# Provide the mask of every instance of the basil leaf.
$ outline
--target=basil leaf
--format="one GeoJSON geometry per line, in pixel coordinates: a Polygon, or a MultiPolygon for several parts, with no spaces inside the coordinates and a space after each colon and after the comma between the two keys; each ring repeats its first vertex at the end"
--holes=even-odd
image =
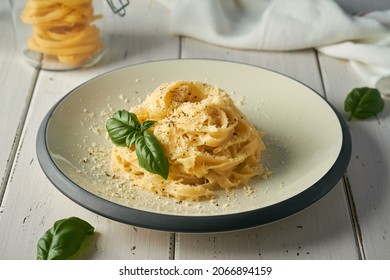
{"type": "Polygon", "coordinates": [[[364,119],[373,116],[383,110],[385,104],[382,98],[380,93],[377,89],[373,88],[364,87],[362,88],[356,88],[351,91],[347,96],[344,103],[344,109],[346,112],[350,112],[349,120],[356,119],[364,119]]]}
{"type": "Polygon", "coordinates": [[[128,135],[126,139],[126,146],[130,148],[133,144],[135,144],[136,139],[141,136],[142,138],[142,134],[141,132],[137,130],[138,131],[131,131],[128,135]]]}
{"type": "Polygon", "coordinates": [[[165,179],[167,179],[169,172],[169,164],[162,147],[155,136],[149,131],[145,131],[143,136],[137,138],[135,144],[136,148],[136,152],[139,162],[139,166],[143,168],[152,173],[161,175],[165,179]]]}
{"type": "Polygon", "coordinates": [[[139,166],[150,172],[161,175],[165,179],[167,179],[169,171],[169,164],[164,152],[163,148],[156,138],[152,133],[146,130],[150,128],[157,122],[152,120],[147,120],[140,124],[136,115],[133,113],[122,110],[115,113],[112,118],[108,119],[106,123],[106,129],[113,143],[118,146],[126,147],[126,146],[130,148],[135,143],[137,157],[139,162],[139,166]]]}
{"type": "Polygon", "coordinates": [[[135,131],[140,131],[140,124],[135,114],[122,110],[116,112],[113,117],[107,120],[106,125],[106,129],[113,143],[118,146],[122,146],[122,147],[126,146],[131,147],[127,145],[130,141],[127,140],[129,134],[135,131]]]}
{"type": "Polygon", "coordinates": [[[156,122],[156,121],[151,120],[147,120],[143,122],[140,129],[142,133],[143,132],[146,131],[148,129],[153,126],[156,122]]]}
{"type": "Polygon", "coordinates": [[[69,258],[79,251],[87,236],[89,235],[93,235],[94,231],[94,227],[87,222],[77,217],[70,217],[70,218],[59,220],[54,223],[53,227],[46,231],[44,235],[39,240],[37,246],[37,260],[64,260],[69,258]]]}

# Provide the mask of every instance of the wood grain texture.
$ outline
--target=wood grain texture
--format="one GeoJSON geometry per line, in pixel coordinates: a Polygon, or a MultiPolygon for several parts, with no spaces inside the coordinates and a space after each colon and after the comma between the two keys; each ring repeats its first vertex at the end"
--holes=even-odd
{"type": "Polygon", "coordinates": [[[336,202],[343,196],[342,186],[339,185],[322,199],[310,207],[295,215],[274,223],[252,229],[228,233],[198,235],[192,234],[178,234],[176,240],[175,259],[181,259],[358,259],[358,254],[353,237],[351,233],[348,211],[344,205],[336,202]]]}
{"type": "Polygon", "coordinates": [[[89,249],[82,254],[85,259],[301,259],[390,259],[390,226],[389,185],[390,147],[389,143],[390,127],[388,100],[385,110],[376,117],[363,121],[349,123],[353,144],[352,159],[345,176],[328,194],[308,208],[286,219],[251,229],[234,232],[210,234],[184,234],[153,231],[119,223],[105,218],[87,210],[68,199],[52,185],[41,170],[36,156],[35,145],[37,130],[44,116],[53,105],[74,88],[88,80],[108,71],[129,65],[150,61],[179,58],[203,58],[234,61],[264,67],[291,77],[307,85],[326,98],[342,113],[345,94],[355,87],[364,85],[352,70],[347,62],[320,55],[311,49],[293,52],[264,52],[229,49],[186,38],[173,36],[169,30],[169,11],[155,0],[132,0],[124,18],[108,13],[106,17],[106,45],[107,53],[102,61],[91,68],[65,72],[53,72],[33,69],[18,58],[12,38],[11,19],[8,5],[0,5],[0,36],[4,39],[0,43],[0,174],[2,180],[0,190],[4,191],[0,209],[0,259],[34,259],[36,255],[36,242],[56,220],[71,216],[77,216],[90,222],[95,228],[96,234],[89,249]]]}
{"type": "MultiPolygon", "coordinates": [[[[95,227],[97,233],[91,251],[86,252],[86,258],[95,259],[170,259],[172,248],[171,234],[137,228],[112,221],[94,214],[74,203],[59,192],[48,180],[43,173],[38,163],[35,152],[35,142],[38,128],[45,115],[55,103],[71,90],[82,83],[100,74],[116,68],[145,61],[178,57],[179,39],[171,37],[168,32],[163,11],[167,12],[164,8],[152,1],[133,1],[131,10],[126,18],[112,18],[111,22],[116,27],[113,35],[115,40],[108,40],[108,52],[106,58],[100,63],[92,68],[66,72],[60,72],[40,71],[35,85],[32,99],[18,149],[14,164],[6,190],[0,214],[0,259],[34,259],[36,254],[36,243],[46,230],[51,227],[56,220],[71,216],[77,216],[85,219],[95,227]],[[160,45],[165,47],[158,48],[158,52],[152,49],[160,45]],[[140,24],[146,20],[148,24],[140,24]],[[154,9],[163,9],[158,11],[154,9]]],[[[20,104],[20,99],[11,99],[16,104],[20,104]]],[[[10,137],[14,136],[16,132],[9,132],[10,137]]],[[[26,80],[29,84],[32,78],[26,80]]],[[[13,72],[13,77],[18,76],[13,72]]],[[[18,83],[12,83],[15,87],[18,83]]]]}
{"type": "MultiPolygon", "coordinates": [[[[390,237],[389,233],[390,225],[390,207],[389,203],[390,197],[390,193],[389,189],[390,183],[389,169],[390,163],[390,148],[388,139],[390,134],[390,112],[388,100],[386,100],[386,105],[384,110],[375,117],[365,120],[349,122],[349,126],[352,137],[353,144],[352,157],[347,172],[348,180],[350,185],[349,189],[352,195],[353,210],[356,211],[357,221],[356,221],[362,241],[362,248],[364,257],[368,259],[390,259],[390,237]]],[[[343,106],[346,95],[354,88],[366,86],[362,80],[353,72],[347,62],[320,55],[321,68],[323,73],[324,83],[328,98],[342,113],[343,111],[343,106]]]]}
{"type": "Polygon", "coordinates": [[[0,6],[0,37],[2,38],[0,44],[0,124],[0,203],[2,198],[15,155],[19,139],[24,123],[25,116],[27,112],[33,89],[36,75],[36,71],[24,63],[19,55],[15,50],[15,45],[11,17],[10,7],[8,1],[0,6]]]}
{"type": "MultiPolygon", "coordinates": [[[[289,218],[254,229],[232,233],[224,233],[213,235],[204,235],[178,234],[176,240],[175,259],[189,259],[193,258],[206,259],[322,259],[359,259],[359,254],[348,209],[346,205],[347,201],[341,181],[329,194],[309,208],[289,218]]],[[[182,44],[183,48],[182,53],[183,58],[192,57],[197,57],[230,60],[259,66],[282,73],[308,85],[319,93],[324,94],[319,68],[315,52],[311,50],[285,53],[279,52],[253,52],[229,49],[213,46],[191,39],[184,39],[182,44]]],[[[300,101],[291,99],[292,107],[294,102],[300,101]]]]}

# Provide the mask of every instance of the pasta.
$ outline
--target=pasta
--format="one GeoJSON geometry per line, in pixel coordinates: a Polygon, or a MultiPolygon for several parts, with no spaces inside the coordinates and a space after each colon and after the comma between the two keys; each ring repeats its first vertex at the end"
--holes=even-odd
{"type": "Polygon", "coordinates": [[[131,112],[136,114],[141,123],[147,119],[157,121],[151,130],[163,147],[170,165],[169,179],[165,180],[158,175],[147,172],[138,166],[137,157],[133,148],[112,146],[111,163],[114,172],[119,172],[131,180],[135,185],[162,195],[170,196],[183,200],[198,200],[207,199],[215,196],[215,190],[221,188],[227,190],[247,182],[256,175],[266,178],[269,173],[260,163],[261,155],[265,148],[262,138],[265,132],[257,131],[235,105],[230,97],[219,88],[199,82],[177,81],[175,82],[162,84],[139,105],[131,108],[131,112]]]}
{"type": "Polygon", "coordinates": [[[81,65],[96,54],[102,49],[102,43],[100,39],[100,31],[95,25],[91,25],[92,22],[102,17],[101,15],[94,15],[92,0],[48,0],[44,1],[36,0],[28,0],[21,15],[22,21],[32,25],[33,34],[28,41],[28,47],[33,50],[43,54],[55,57],[61,62],[68,65],[73,66],[81,65]]]}

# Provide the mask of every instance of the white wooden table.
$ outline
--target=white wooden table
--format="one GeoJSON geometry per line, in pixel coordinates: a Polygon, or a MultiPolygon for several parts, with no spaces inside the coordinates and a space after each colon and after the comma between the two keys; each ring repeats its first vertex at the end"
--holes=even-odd
{"type": "Polygon", "coordinates": [[[148,0],[133,0],[124,18],[112,15],[108,16],[109,50],[102,63],[88,69],[64,72],[53,72],[33,69],[22,61],[15,52],[10,12],[7,3],[0,5],[0,172],[1,179],[0,194],[0,259],[36,259],[36,242],[56,220],[75,215],[94,225],[97,233],[94,243],[84,257],[88,259],[301,259],[390,259],[390,178],[389,174],[390,158],[390,122],[388,101],[383,112],[369,120],[348,122],[353,144],[352,157],[344,177],[327,195],[310,207],[291,217],[271,224],[237,232],[213,234],[183,234],[162,232],[139,228],[113,221],[97,215],[74,203],[59,192],[48,180],[39,166],[35,149],[37,130],[44,116],[53,105],[72,89],[89,79],[107,71],[128,65],[155,60],[189,58],[210,58],[247,63],[278,71],[306,84],[325,97],[343,114],[343,105],[346,94],[354,87],[364,86],[363,82],[350,68],[347,62],[324,56],[312,50],[289,52],[265,52],[236,50],[215,46],[191,39],[171,36],[168,25],[169,11],[157,2],[148,0]]]}

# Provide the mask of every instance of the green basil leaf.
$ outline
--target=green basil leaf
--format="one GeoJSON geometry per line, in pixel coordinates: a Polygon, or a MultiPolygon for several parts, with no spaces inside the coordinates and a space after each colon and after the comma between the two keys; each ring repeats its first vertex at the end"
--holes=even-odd
{"type": "Polygon", "coordinates": [[[167,179],[169,172],[169,164],[164,152],[163,148],[154,135],[150,131],[145,131],[143,135],[137,138],[135,144],[136,148],[136,152],[139,162],[140,167],[141,167],[152,173],[161,175],[165,179],[167,179]]]}
{"type": "Polygon", "coordinates": [[[64,260],[69,258],[79,251],[87,236],[89,235],[93,235],[94,231],[94,227],[87,222],[77,217],[70,217],[70,218],[59,220],[54,223],[53,227],[48,230],[39,240],[37,246],[37,260],[64,260]]]}
{"type": "Polygon", "coordinates": [[[143,132],[146,131],[148,129],[153,126],[156,122],[156,121],[151,120],[147,120],[143,122],[140,129],[142,133],[143,132]]]}
{"type": "Polygon", "coordinates": [[[140,131],[140,124],[135,114],[128,112],[124,110],[120,110],[115,113],[112,118],[108,119],[106,123],[106,129],[113,143],[118,146],[127,146],[127,139],[129,134],[135,131],[140,131]]]}
{"type": "Polygon", "coordinates": [[[135,144],[136,139],[141,136],[142,136],[142,133],[139,131],[130,131],[126,139],[126,146],[130,148],[133,144],[135,144]]]}
{"type": "Polygon", "coordinates": [[[362,87],[364,88],[356,88],[351,91],[347,96],[344,103],[344,109],[346,112],[350,112],[349,120],[356,119],[364,119],[373,116],[378,113],[382,111],[385,105],[384,101],[381,96],[380,92],[374,88],[362,87]]]}
{"type": "Polygon", "coordinates": [[[122,110],[115,113],[112,118],[108,119],[106,123],[106,129],[113,143],[118,146],[126,147],[126,146],[130,148],[134,143],[136,147],[136,152],[140,167],[145,169],[150,172],[161,175],[163,178],[167,179],[169,171],[169,165],[163,149],[157,138],[151,133],[146,130],[150,128],[157,122],[152,120],[147,120],[140,124],[136,115],[133,113],[122,110]]]}

